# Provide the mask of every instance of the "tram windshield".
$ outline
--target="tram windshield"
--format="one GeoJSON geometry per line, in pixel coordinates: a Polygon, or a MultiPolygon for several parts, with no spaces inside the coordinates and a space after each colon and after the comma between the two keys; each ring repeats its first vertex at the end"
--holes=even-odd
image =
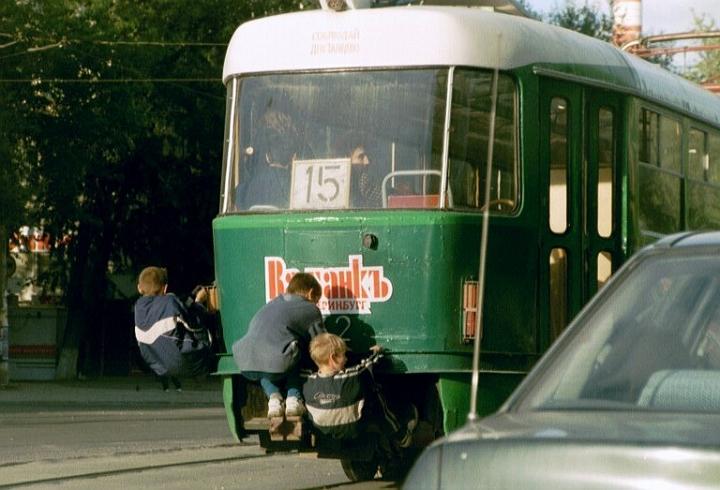
{"type": "MultiPolygon", "coordinates": [[[[429,208],[448,207],[481,209],[483,205],[491,98],[492,72],[459,68],[454,71],[449,133],[448,165],[443,165],[443,154],[449,69],[437,69],[275,74],[240,77],[229,81],[222,203],[224,212],[252,211],[379,208],[429,208]],[[449,185],[444,194],[440,187],[445,180],[449,185]],[[449,168],[448,178],[443,179],[444,168],[449,168]]],[[[504,75],[500,77],[491,196],[491,206],[497,211],[512,211],[517,201],[516,102],[515,85],[511,78],[504,75]]]]}

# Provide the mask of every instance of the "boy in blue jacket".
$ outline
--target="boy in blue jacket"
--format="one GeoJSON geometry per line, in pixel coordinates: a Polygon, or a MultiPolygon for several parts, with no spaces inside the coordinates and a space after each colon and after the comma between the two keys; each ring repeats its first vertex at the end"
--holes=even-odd
{"type": "Polygon", "coordinates": [[[321,286],[312,274],[301,272],[291,278],[286,293],[280,295],[262,307],[251,320],[246,334],[232,345],[234,359],[243,376],[252,381],[258,381],[268,399],[268,418],[303,415],[305,410],[301,392],[300,363],[311,339],[325,330],[320,310],[316,305],[322,294],[321,286]]]}
{"type": "MultiPolygon", "coordinates": [[[[201,325],[197,325],[193,318],[201,317],[204,312],[200,311],[191,316],[185,305],[175,295],[167,292],[167,270],[159,267],[147,267],[140,274],[138,280],[138,290],[142,297],[136,302],[134,310],[135,324],[135,334],[141,354],[144,360],[158,377],[164,390],[168,390],[170,380],[177,390],[181,391],[180,377],[193,377],[206,374],[209,370],[211,356],[210,341],[207,332],[201,325]]],[[[189,303],[188,308],[205,310],[201,303],[205,292],[201,289],[194,301],[189,303]]]]}

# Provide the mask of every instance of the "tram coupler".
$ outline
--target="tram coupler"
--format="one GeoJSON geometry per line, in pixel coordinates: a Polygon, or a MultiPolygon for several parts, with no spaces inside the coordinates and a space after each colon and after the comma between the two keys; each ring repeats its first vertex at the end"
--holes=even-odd
{"type": "Polygon", "coordinates": [[[311,450],[310,432],[308,428],[308,422],[299,416],[292,416],[288,417],[277,417],[265,419],[266,429],[257,431],[260,441],[260,446],[269,453],[276,452],[301,451],[306,451],[311,450]]]}
{"type": "Polygon", "coordinates": [[[303,436],[303,418],[300,416],[291,416],[287,417],[276,417],[270,418],[270,422],[269,433],[271,441],[301,441],[303,436]]]}

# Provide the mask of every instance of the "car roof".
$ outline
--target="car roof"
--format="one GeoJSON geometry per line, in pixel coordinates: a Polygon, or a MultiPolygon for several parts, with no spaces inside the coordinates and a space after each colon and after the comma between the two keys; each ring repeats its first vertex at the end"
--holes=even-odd
{"type": "Polygon", "coordinates": [[[687,232],[679,233],[667,236],[659,240],[649,247],[652,249],[667,248],[702,247],[720,246],[720,231],[695,231],[693,232],[687,232]]]}

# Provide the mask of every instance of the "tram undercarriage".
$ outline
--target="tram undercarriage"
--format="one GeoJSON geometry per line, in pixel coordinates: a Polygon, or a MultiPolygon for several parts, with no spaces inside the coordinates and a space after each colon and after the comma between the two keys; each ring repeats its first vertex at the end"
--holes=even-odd
{"type": "MultiPolygon", "coordinates": [[[[301,417],[293,417],[273,419],[267,419],[267,399],[258,385],[236,374],[223,377],[223,396],[231,433],[239,441],[250,434],[258,434],[261,446],[269,453],[290,451],[307,452],[316,452],[318,457],[341,460],[343,470],[352,481],[372,480],[379,471],[384,479],[401,479],[409,468],[420,450],[444,434],[444,421],[442,404],[439,390],[442,385],[440,376],[426,374],[377,376],[386,393],[412,403],[417,407],[420,418],[418,425],[413,434],[413,442],[410,447],[400,450],[391,443],[385,433],[370,426],[366,432],[356,440],[344,441],[330,439],[312,431],[310,422],[301,417]]],[[[463,389],[466,397],[468,385],[464,384],[463,389]]]]}

